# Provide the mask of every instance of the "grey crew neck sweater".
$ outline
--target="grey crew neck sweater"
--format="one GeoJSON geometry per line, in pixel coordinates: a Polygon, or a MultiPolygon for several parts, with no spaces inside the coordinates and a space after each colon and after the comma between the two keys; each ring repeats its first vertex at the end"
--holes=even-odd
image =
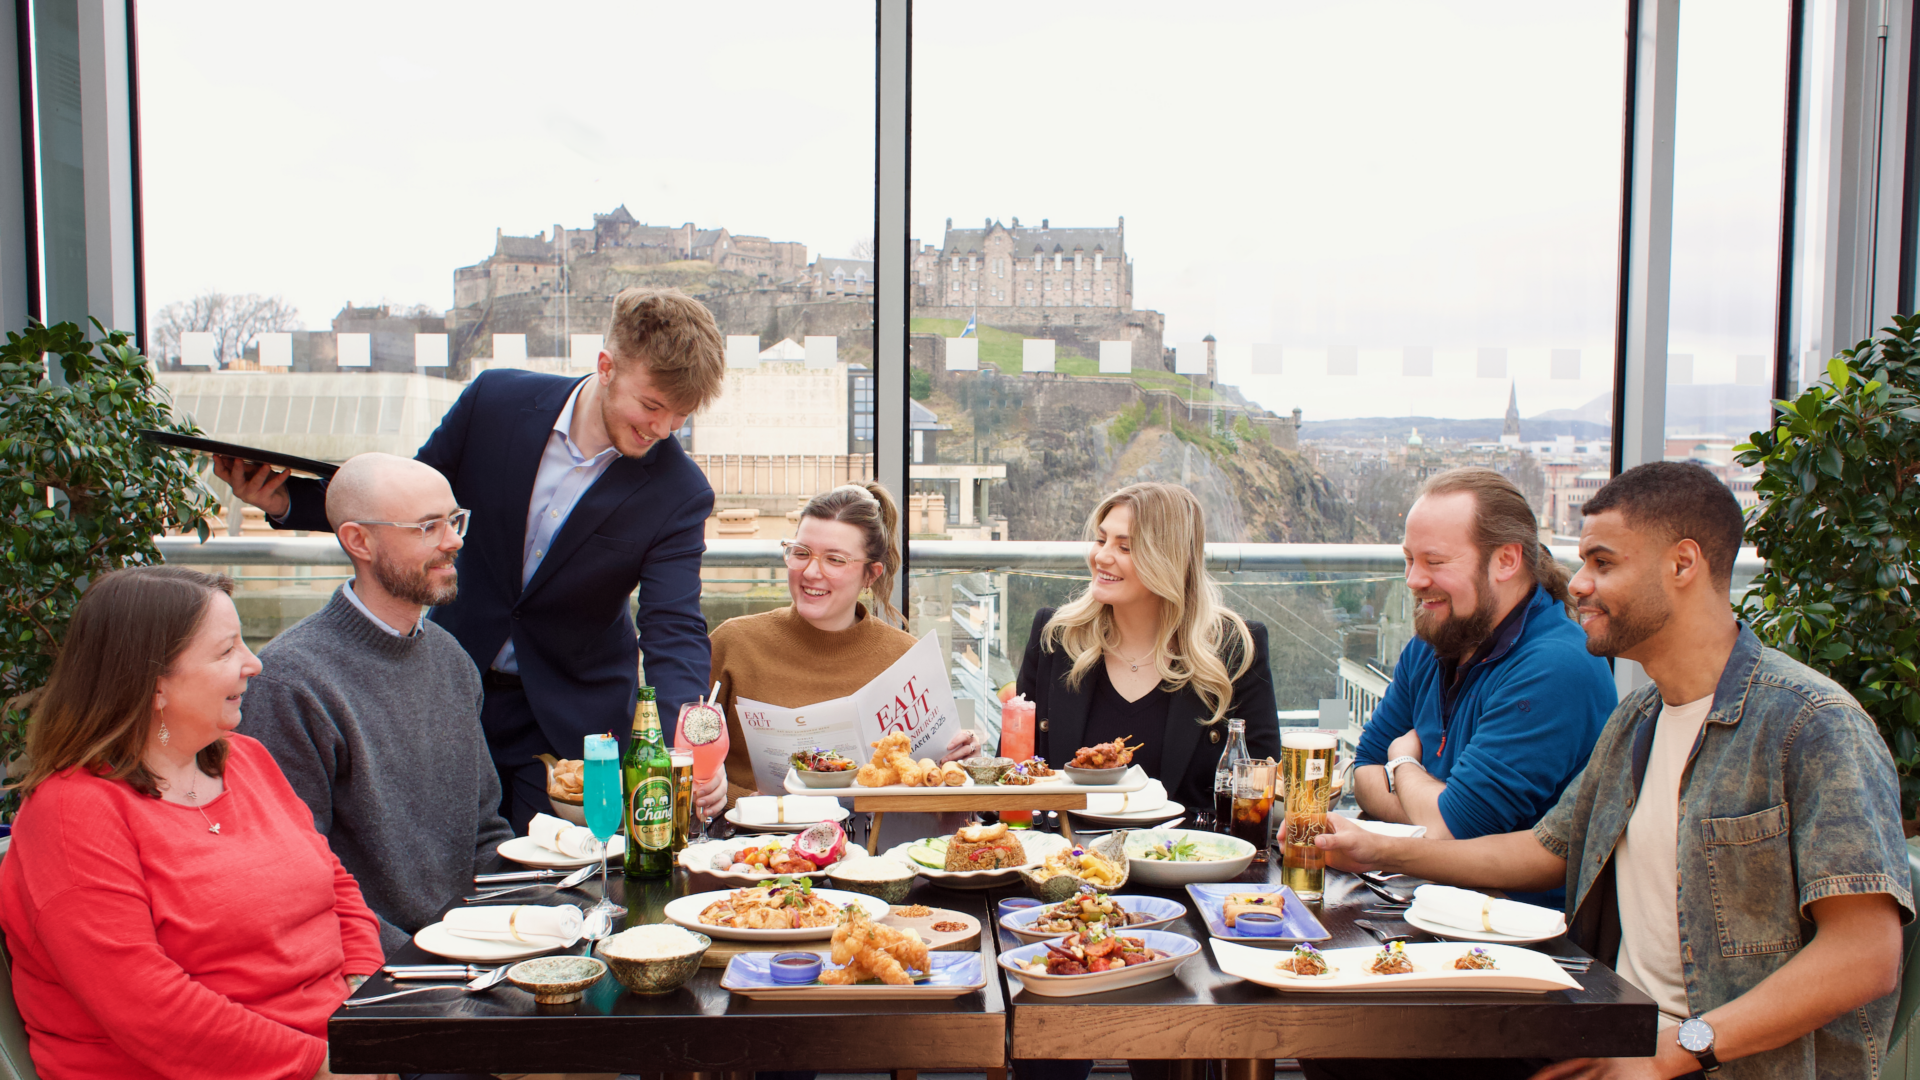
{"type": "Polygon", "coordinates": [[[324,608],[285,631],[259,652],[263,671],[252,679],[243,698],[240,732],[263,742],[301,799],[313,810],[316,828],[357,881],[368,904],[381,920],[382,944],[390,954],[472,886],[473,874],[513,832],[499,813],[500,791],[480,723],[482,685],[471,659],[450,634],[429,620],[412,636],[391,636],[337,590],[324,608]]]}

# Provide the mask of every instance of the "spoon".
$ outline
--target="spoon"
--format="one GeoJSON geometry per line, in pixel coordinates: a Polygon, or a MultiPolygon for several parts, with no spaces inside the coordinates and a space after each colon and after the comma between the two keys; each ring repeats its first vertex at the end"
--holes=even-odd
{"type": "Polygon", "coordinates": [[[1417,939],[1415,935],[1408,933],[1394,934],[1370,920],[1362,919],[1354,919],[1353,924],[1366,930],[1379,939],[1382,944],[1389,944],[1396,941],[1407,943],[1414,943],[1417,939]]]}
{"type": "Polygon", "coordinates": [[[601,941],[610,935],[611,925],[610,915],[607,909],[594,908],[587,911],[582,930],[582,938],[591,941],[601,941]]]}
{"type": "Polygon", "coordinates": [[[504,964],[459,987],[445,984],[434,986],[413,988],[367,998],[350,999],[344,1003],[344,1007],[353,1007],[388,1001],[399,997],[438,990],[458,988],[468,993],[482,992],[503,981],[510,966],[504,964]]]}

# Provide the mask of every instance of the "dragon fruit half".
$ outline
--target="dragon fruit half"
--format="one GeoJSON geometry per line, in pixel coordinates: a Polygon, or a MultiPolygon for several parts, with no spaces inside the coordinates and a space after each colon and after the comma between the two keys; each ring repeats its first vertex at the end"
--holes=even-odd
{"type": "Polygon", "coordinates": [[[825,867],[839,861],[846,851],[846,838],[843,829],[836,822],[822,821],[801,832],[793,842],[793,850],[816,866],[825,867]]]}

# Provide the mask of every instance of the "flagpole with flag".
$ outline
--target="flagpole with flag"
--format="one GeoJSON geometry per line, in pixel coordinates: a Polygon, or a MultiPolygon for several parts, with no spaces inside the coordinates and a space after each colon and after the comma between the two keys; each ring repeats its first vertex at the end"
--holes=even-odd
{"type": "Polygon", "coordinates": [[[959,336],[960,338],[977,337],[976,329],[977,317],[977,307],[972,313],[965,327],[959,336]]]}

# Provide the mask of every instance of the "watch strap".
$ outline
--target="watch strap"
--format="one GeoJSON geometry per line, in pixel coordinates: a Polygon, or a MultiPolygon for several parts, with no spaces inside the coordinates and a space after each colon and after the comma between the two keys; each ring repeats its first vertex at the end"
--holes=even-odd
{"type": "Polygon", "coordinates": [[[1418,759],[1408,755],[1404,755],[1392,759],[1385,764],[1385,772],[1390,793],[1397,793],[1397,786],[1395,778],[1398,767],[1407,764],[1418,764],[1418,759]]]}

